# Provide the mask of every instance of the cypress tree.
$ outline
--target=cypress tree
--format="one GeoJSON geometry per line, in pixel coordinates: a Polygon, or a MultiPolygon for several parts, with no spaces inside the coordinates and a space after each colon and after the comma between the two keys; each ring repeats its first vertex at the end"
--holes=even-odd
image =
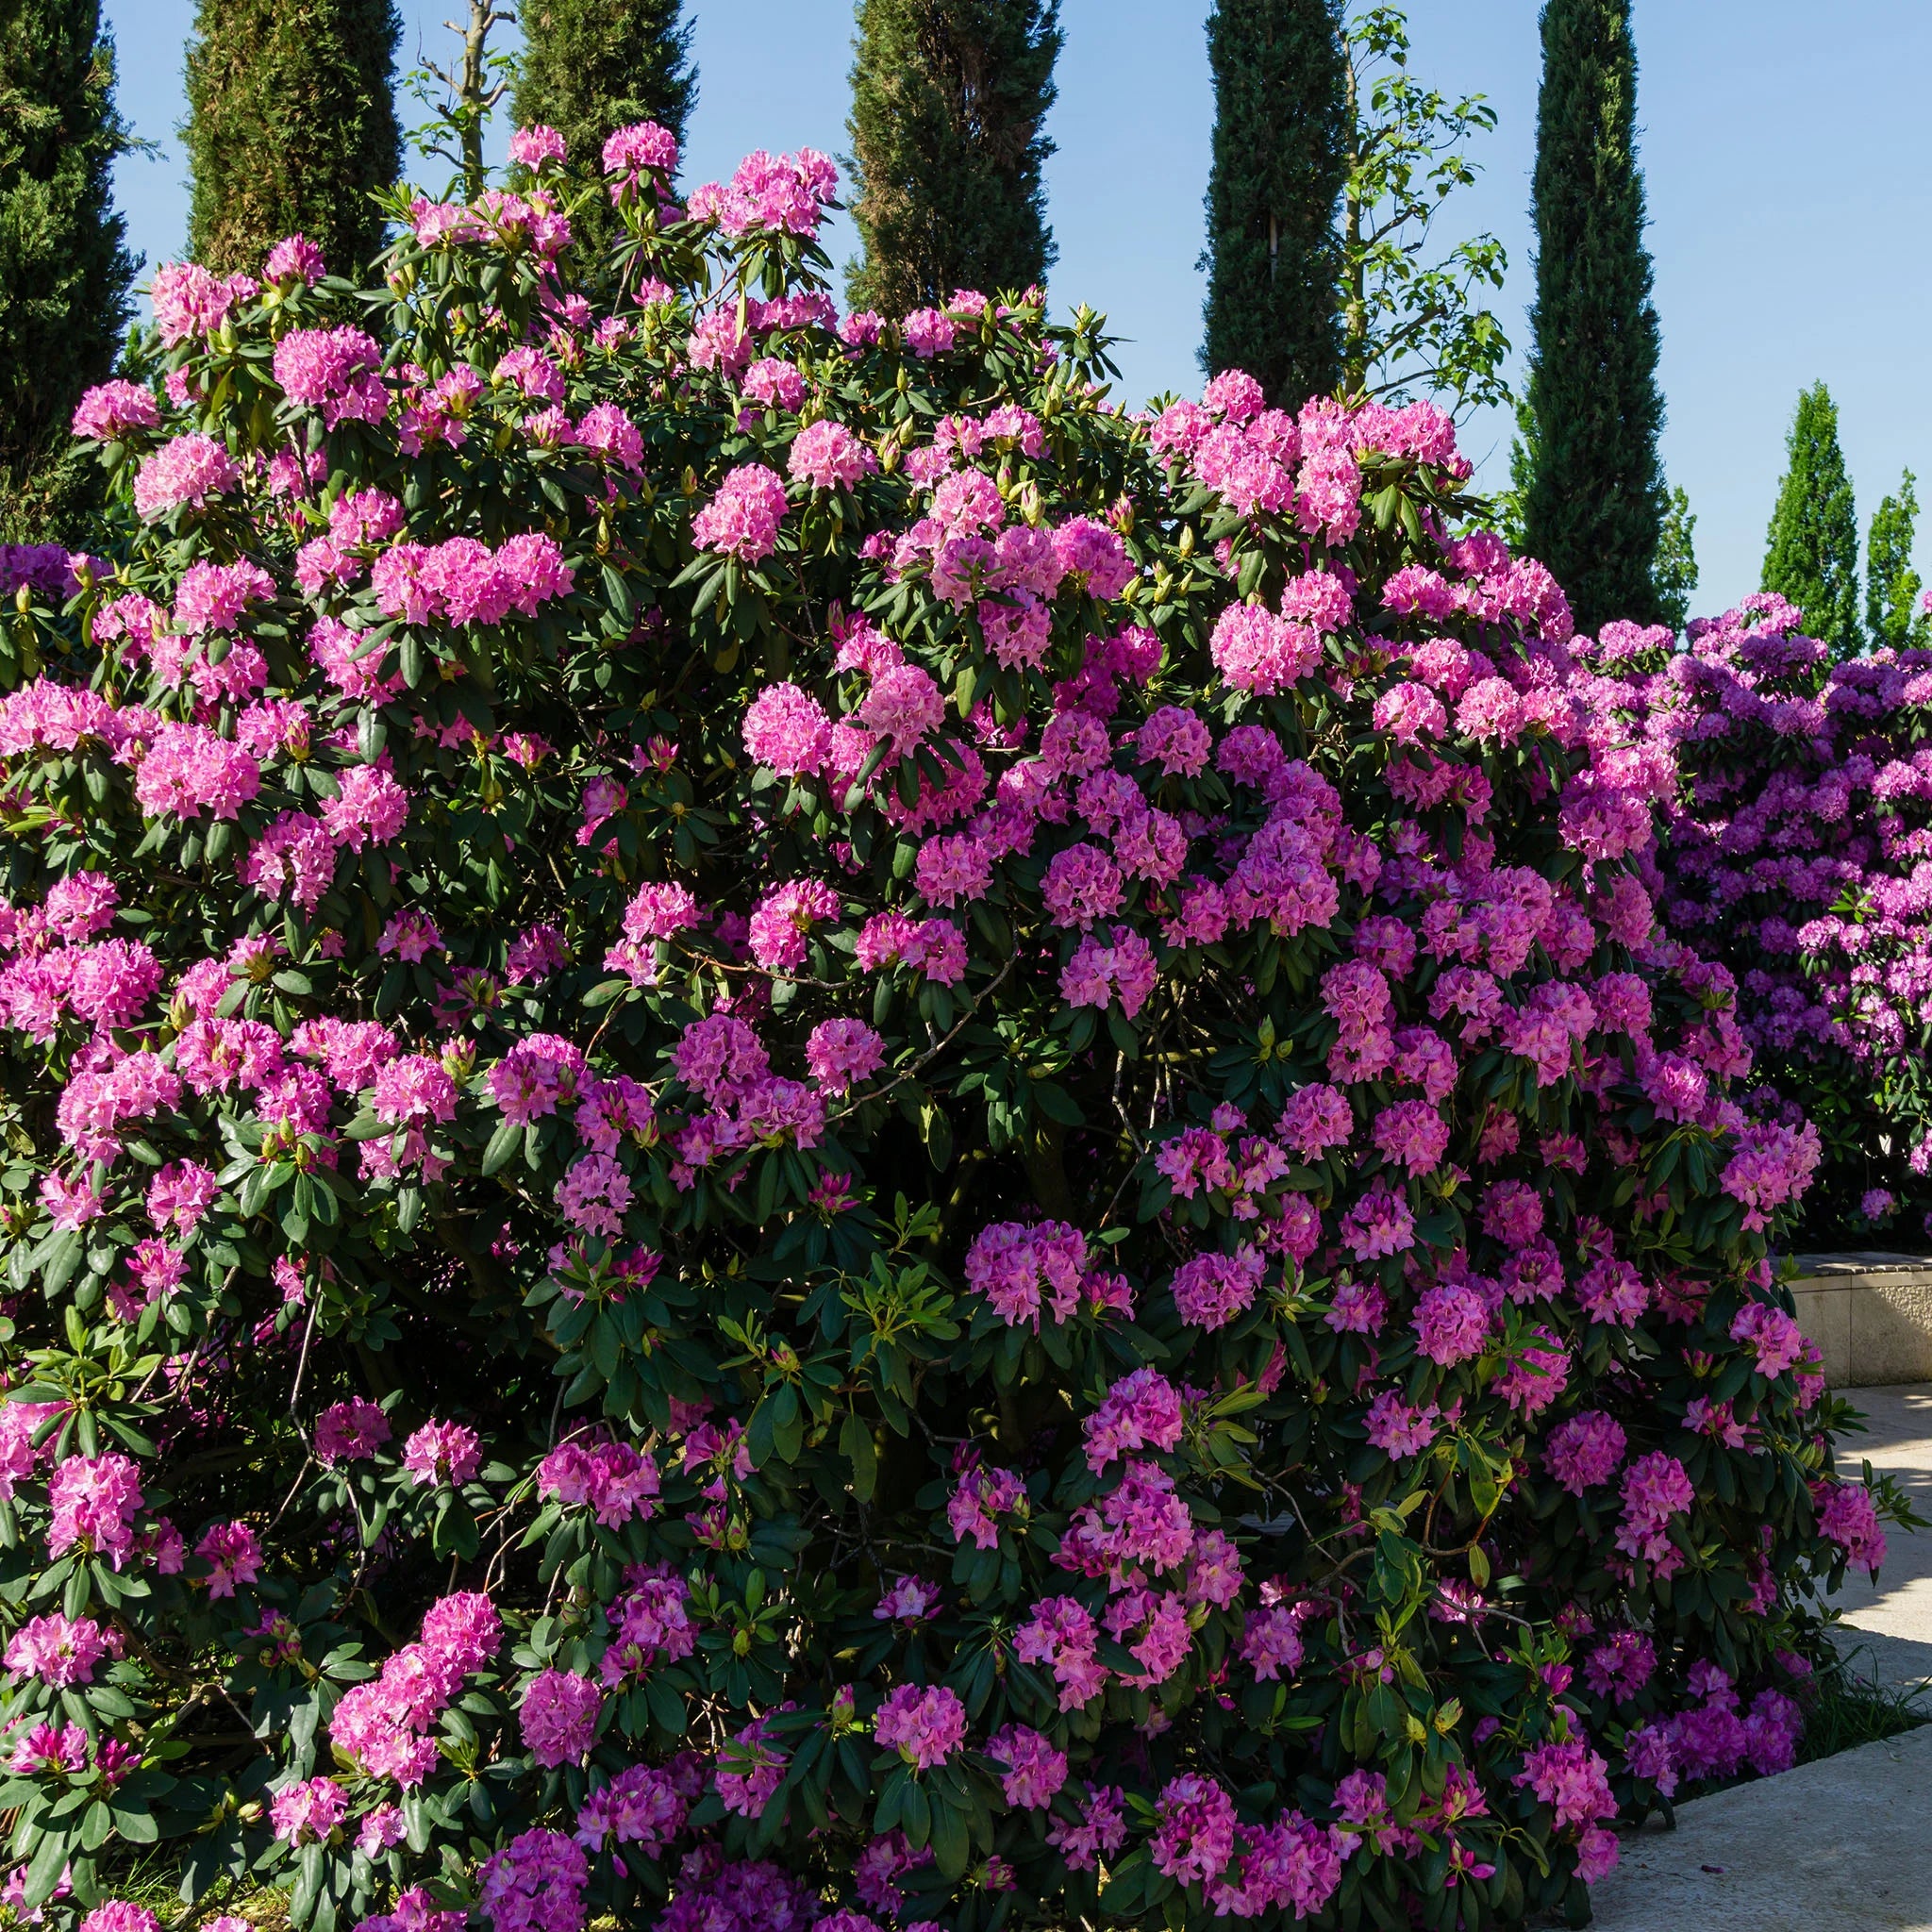
{"type": "Polygon", "coordinates": [[[1654,571],[1667,501],[1657,446],[1665,412],[1656,378],[1661,335],[1652,301],[1652,267],[1643,241],[1644,193],[1635,152],[1637,68],[1628,0],[1546,0],[1541,18],[1543,56],[1532,199],[1539,251],[1527,400],[1536,426],[1535,465],[1524,504],[1528,546],[1567,587],[1579,626],[1590,631],[1612,617],[1653,623],[1659,615],[1654,571]]]}
{"type": "Polygon", "coordinates": [[[1206,339],[1201,360],[1209,375],[1239,367],[1259,379],[1272,404],[1291,408],[1339,385],[1341,370],[1336,214],[1347,171],[1348,126],[1340,0],[1217,0],[1206,25],[1216,103],[1208,210],[1206,339]]]}
{"type": "Polygon", "coordinates": [[[1788,442],[1788,465],[1770,525],[1761,588],[1784,596],[1804,613],[1807,633],[1829,645],[1839,657],[1856,656],[1861,647],[1857,583],[1857,534],[1854,494],[1838,439],[1838,412],[1823,381],[1800,395],[1788,442]]]}
{"type": "Polygon", "coordinates": [[[1932,623],[1920,606],[1922,580],[1911,565],[1917,509],[1914,473],[1906,469],[1898,496],[1884,496],[1872,520],[1867,539],[1866,585],[1867,627],[1874,649],[1924,647],[1932,637],[1932,623]]]}
{"type": "Polygon", "coordinates": [[[942,303],[960,287],[995,294],[1041,283],[1057,254],[1044,215],[1043,164],[1055,149],[1042,128],[1057,93],[1052,75],[1061,42],[1058,0],[859,0],[850,131],[858,192],[852,211],[866,253],[847,273],[852,305],[893,314],[942,303]]]}
{"type": "Polygon", "coordinates": [[[99,0],[0,0],[0,530],[14,539],[79,534],[71,526],[96,467],[71,460],[68,422],[82,391],[108,375],[131,310],[129,293],[137,266],[125,245],[125,222],[111,208],[110,164],[128,145],[128,133],[115,111],[113,40],[101,25],[99,0]]]}
{"type": "MultiPolygon", "coordinates": [[[[595,170],[604,141],[614,128],[644,121],[657,122],[682,141],[696,93],[696,75],[688,59],[691,25],[680,25],[681,0],[527,0],[518,10],[525,43],[512,105],[517,125],[549,125],[565,136],[574,163],[595,170]]],[[[594,202],[573,218],[577,232],[601,245],[612,227],[612,211],[606,202],[594,202]]]]}
{"type": "Polygon", "coordinates": [[[375,254],[382,242],[382,221],[370,194],[395,180],[401,145],[392,91],[400,21],[392,0],[201,0],[186,73],[190,118],[183,130],[192,173],[190,254],[217,272],[257,272],[268,249],[289,233],[300,232],[318,246],[331,269],[348,272],[375,254]]]}

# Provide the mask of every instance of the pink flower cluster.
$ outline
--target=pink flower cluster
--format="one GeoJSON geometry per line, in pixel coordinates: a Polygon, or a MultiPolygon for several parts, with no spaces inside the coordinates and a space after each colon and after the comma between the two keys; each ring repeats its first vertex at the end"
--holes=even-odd
{"type": "Polygon", "coordinates": [[[458,625],[500,624],[513,612],[534,618],[542,605],[571,593],[575,578],[553,537],[534,530],[509,538],[494,549],[473,537],[454,537],[433,546],[405,541],[382,551],[375,559],[370,576],[380,611],[414,626],[443,621],[458,625]]]}

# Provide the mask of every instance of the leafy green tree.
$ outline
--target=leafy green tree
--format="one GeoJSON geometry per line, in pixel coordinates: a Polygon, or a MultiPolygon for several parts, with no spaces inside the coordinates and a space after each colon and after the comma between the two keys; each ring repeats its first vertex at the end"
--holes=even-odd
{"type": "Polygon", "coordinates": [[[997,293],[1041,283],[1057,256],[1044,212],[1043,163],[1055,149],[1042,128],[1057,93],[1052,72],[1062,42],[1058,0],[859,0],[850,121],[857,193],[853,210],[865,253],[847,272],[852,305],[894,314],[944,302],[959,287],[997,293]]]}
{"type": "Polygon", "coordinates": [[[1804,613],[1807,631],[1843,658],[1857,655],[1862,645],[1857,580],[1857,532],[1854,492],[1839,442],[1837,408],[1823,381],[1801,393],[1787,443],[1788,463],[1770,526],[1761,587],[1784,596],[1804,613]]]}
{"type": "Polygon", "coordinates": [[[0,531],[13,539],[67,535],[95,476],[95,466],[73,461],[68,423],[82,391],[108,375],[131,310],[130,291],[137,265],[125,245],[125,225],[111,204],[110,165],[131,143],[113,104],[115,68],[112,40],[101,24],[99,0],[0,0],[0,531]]]}
{"type": "Polygon", "coordinates": [[[1635,151],[1637,67],[1628,0],[1547,0],[1541,17],[1543,61],[1532,198],[1539,251],[1526,401],[1536,425],[1536,454],[1524,502],[1527,546],[1566,584],[1579,626],[1590,631],[1613,617],[1654,623],[1663,617],[1656,565],[1668,503],[1657,448],[1665,410],[1657,377],[1661,334],[1652,300],[1652,265],[1643,242],[1644,192],[1635,151]]]}
{"type": "Polygon", "coordinates": [[[1657,621],[1681,633],[1690,615],[1690,598],[1697,587],[1700,575],[1694,549],[1695,514],[1690,509],[1688,494],[1680,486],[1669,489],[1665,516],[1661,525],[1654,570],[1657,621]]]}
{"type": "Polygon", "coordinates": [[[1478,171],[1464,151],[1471,135],[1493,129],[1497,116],[1480,94],[1451,100],[1410,75],[1407,17],[1394,6],[1373,6],[1349,22],[1345,34],[1344,92],[1348,135],[1342,213],[1340,304],[1343,319],[1343,384],[1350,393],[1393,401],[1433,393],[1458,416],[1474,408],[1510,401],[1502,367],[1510,346],[1495,315],[1481,303],[1480,291],[1502,286],[1508,263],[1505,247],[1493,235],[1478,235],[1431,260],[1430,233],[1449,195],[1474,180],[1478,171]]]}
{"type": "Polygon", "coordinates": [[[1275,405],[1293,408],[1309,395],[1333,390],[1341,378],[1341,322],[1334,292],[1340,263],[1336,220],[1348,165],[1348,134],[1340,0],[1217,0],[1206,26],[1216,100],[1211,172],[1207,197],[1208,242],[1201,263],[1208,275],[1203,366],[1212,375],[1236,366],[1257,377],[1275,405]]]}
{"type": "Polygon", "coordinates": [[[445,21],[444,25],[461,37],[461,58],[440,64],[425,58],[404,77],[409,95],[429,109],[430,119],[410,131],[410,145],[425,158],[442,158],[459,171],[459,192],[474,203],[486,188],[485,142],[490,118],[512,86],[518,63],[512,53],[489,51],[489,37],[496,26],[515,24],[516,13],[489,0],[469,0],[468,22],[445,21]]]}
{"type": "Polygon", "coordinates": [[[188,121],[183,130],[192,175],[190,254],[215,271],[257,271],[269,248],[285,235],[299,231],[318,246],[331,268],[345,272],[373,256],[383,242],[383,221],[371,195],[395,179],[400,138],[393,98],[394,63],[401,25],[392,0],[202,0],[187,60],[188,121]]]}
{"type": "Polygon", "coordinates": [[[1868,531],[1866,560],[1866,611],[1868,631],[1874,648],[1924,647],[1932,639],[1932,622],[1920,607],[1922,581],[1911,563],[1917,511],[1914,474],[1907,468],[1904,473],[1899,493],[1882,498],[1868,531]]]}
{"type": "MultiPolygon", "coordinates": [[[[512,101],[518,125],[549,125],[565,136],[574,163],[594,167],[603,142],[614,128],[647,120],[665,126],[682,142],[698,87],[689,58],[691,25],[681,22],[682,0],[526,0],[518,12],[525,42],[512,101]]],[[[575,229],[601,248],[614,227],[614,212],[606,202],[592,202],[573,216],[575,229]]]]}

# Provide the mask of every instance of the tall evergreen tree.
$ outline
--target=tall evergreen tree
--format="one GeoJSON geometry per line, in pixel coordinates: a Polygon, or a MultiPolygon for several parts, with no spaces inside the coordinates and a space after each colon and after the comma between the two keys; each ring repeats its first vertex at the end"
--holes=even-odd
{"type": "Polygon", "coordinates": [[[110,164],[128,145],[128,134],[114,109],[114,45],[101,23],[99,0],[0,0],[0,531],[14,539],[75,534],[68,525],[95,466],[77,467],[69,458],[68,423],[81,391],[108,375],[132,308],[129,294],[137,265],[125,245],[125,225],[111,204],[110,164]]]}
{"type": "Polygon", "coordinates": [[[1347,171],[1348,123],[1340,0],[1217,0],[1206,25],[1216,104],[1208,210],[1206,339],[1201,360],[1210,375],[1233,366],[1260,380],[1272,403],[1290,408],[1338,386],[1341,372],[1337,211],[1347,171]]]}
{"type": "Polygon", "coordinates": [[[1866,609],[1868,629],[1873,648],[1924,647],[1932,638],[1932,622],[1919,606],[1923,580],[1911,565],[1917,510],[1914,473],[1906,469],[1898,495],[1883,497],[1868,530],[1866,559],[1866,609]]]}
{"type": "MultiPolygon", "coordinates": [[[[691,26],[681,23],[682,0],[526,0],[518,10],[525,43],[512,105],[518,125],[549,125],[565,136],[573,161],[594,169],[605,139],[617,127],[649,120],[665,126],[682,142],[696,94],[696,75],[688,58],[691,26]]],[[[601,244],[610,230],[613,215],[607,202],[594,202],[573,218],[576,230],[601,244]]]]}
{"type": "Polygon", "coordinates": [[[1538,254],[1527,400],[1536,426],[1536,459],[1524,504],[1528,546],[1566,585],[1580,626],[1591,631],[1608,618],[1657,621],[1656,558],[1667,501],[1657,445],[1665,412],[1657,379],[1661,333],[1652,301],[1652,266],[1643,243],[1644,192],[1635,152],[1637,70],[1628,0],[1546,0],[1541,18],[1543,55],[1533,195],[1538,254]]]}
{"type": "Polygon", "coordinates": [[[852,304],[892,314],[945,301],[959,287],[997,293],[1041,283],[1057,256],[1044,212],[1043,164],[1055,148],[1042,130],[1057,93],[1052,72],[1062,42],[1058,0],[859,0],[850,121],[858,194],[852,210],[866,253],[847,273],[852,304]]]}
{"type": "Polygon", "coordinates": [[[1800,395],[1788,442],[1788,464],[1771,523],[1761,581],[1762,589],[1783,595],[1803,611],[1807,633],[1829,645],[1839,657],[1854,657],[1861,647],[1857,574],[1857,532],[1854,494],[1838,439],[1838,410],[1823,381],[1800,395]]]}
{"type": "Polygon", "coordinates": [[[202,0],[186,64],[190,118],[183,129],[191,168],[190,254],[216,271],[256,271],[275,242],[298,230],[318,246],[332,269],[348,270],[374,255],[382,242],[382,222],[370,194],[395,180],[401,144],[392,90],[400,21],[393,0],[202,0]]]}

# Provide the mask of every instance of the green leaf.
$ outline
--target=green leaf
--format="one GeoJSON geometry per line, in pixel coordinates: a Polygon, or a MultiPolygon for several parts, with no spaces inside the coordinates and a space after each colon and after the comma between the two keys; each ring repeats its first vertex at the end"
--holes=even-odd
{"type": "Polygon", "coordinates": [[[840,1434],[840,1450],[851,1463],[853,1472],[853,1492],[861,1503],[870,1503],[875,1491],[877,1468],[876,1455],[871,1429],[857,1411],[848,1411],[840,1434]]]}
{"type": "Polygon", "coordinates": [[[523,1124],[507,1118],[499,1123],[485,1150],[479,1170],[485,1177],[495,1174],[508,1163],[523,1143],[525,1130],[523,1124]]]}

